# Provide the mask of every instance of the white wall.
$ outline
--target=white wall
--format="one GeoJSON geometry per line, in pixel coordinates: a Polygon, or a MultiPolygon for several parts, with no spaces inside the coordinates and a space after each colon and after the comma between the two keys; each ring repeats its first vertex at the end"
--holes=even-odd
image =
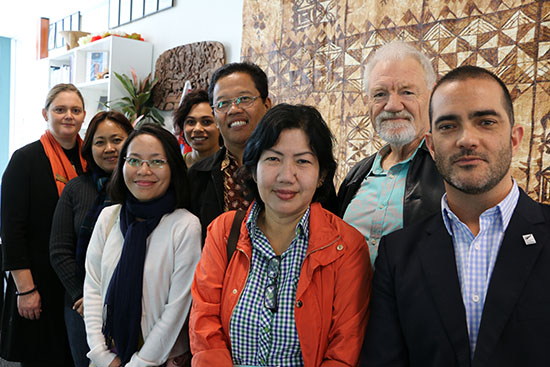
{"type": "MultiPolygon", "coordinates": [[[[218,41],[224,43],[227,62],[239,61],[242,35],[242,12],[243,0],[174,0],[174,7],[114,29],[114,30],[129,33],[136,32],[141,34],[144,39],[154,45],[154,62],[161,53],[170,48],[189,43],[201,41],[218,41]]],[[[36,39],[38,16],[34,21],[26,24],[24,28],[9,36],[15,39],[14,53],[15,63],[13,72],[12,117],[10,124],[10,154],[18,148],[39,138],[46,128],[41,112],[47,91],[48,81],[48,69],[47,60],[36,61],[36,39]]],[[[55,7],[49,6],[39,16],[49,17],[51,21],[56,21],[76,11],[82,11],[82,31],[97,32],[106,31],[108,22],[108,0],[55,0],[55,7]]],[[[43,4],[49,1],[37,0],[43,4]]]]}

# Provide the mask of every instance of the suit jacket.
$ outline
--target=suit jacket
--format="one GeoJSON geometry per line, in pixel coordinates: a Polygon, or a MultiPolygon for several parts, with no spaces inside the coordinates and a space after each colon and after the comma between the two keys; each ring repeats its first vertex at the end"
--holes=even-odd
{"type": "Polygon", "coordinates": [[[444,225],[441,213],[382,238],[373,281],[370,316],[361,358],[361,366],[446,366],[498,367],[515,366],[550,366],[550,207],[533,201],[521,190],[517,206],[505,233],[490,281],[484,306],[475,353],[471,359],[465,312],[456,265],[452,240],[444,225]],[[523,238],[526,233],[535,236],[536,243],[527,246],[523,238]]]}

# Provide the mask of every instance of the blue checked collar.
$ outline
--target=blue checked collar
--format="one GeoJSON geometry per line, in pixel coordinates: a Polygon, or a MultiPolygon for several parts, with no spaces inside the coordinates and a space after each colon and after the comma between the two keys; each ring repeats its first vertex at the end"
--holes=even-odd
{"type": "MultiPolygon", "coordinates": [[[[511,219],[519,198],[519,189],[516,181],[513,178],[513,187],[505,198],[495,206],[483,212],[480,217],[497,215],[501,222],[503,231],[506,231],[508,225],[511,219]]],[[[465,225],[451,210],[448,204],[447,197],[447,192],[442,197],[441,202],[442,214],[444,223],[449,235],[453,236],[452,223],[457,224],[459,223],[465,225]]]]}

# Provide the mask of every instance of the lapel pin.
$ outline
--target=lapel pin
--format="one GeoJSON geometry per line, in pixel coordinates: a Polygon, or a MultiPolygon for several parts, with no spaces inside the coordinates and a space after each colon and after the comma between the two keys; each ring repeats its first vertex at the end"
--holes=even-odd
{"type": "Polygon", "coordinates": [[[529,245],[536,244],[536,242],[535,238],[533,234],[526,234],[522,236],[525,243],[525,245],[529,245]]]}

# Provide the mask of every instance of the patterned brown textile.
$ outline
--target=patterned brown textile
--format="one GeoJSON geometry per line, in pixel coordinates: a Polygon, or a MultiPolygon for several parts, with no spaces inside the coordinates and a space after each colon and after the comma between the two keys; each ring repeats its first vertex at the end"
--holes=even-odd
{"type": "Polygon", "coordinates": [[[221,171],[223,172],[224,180],[224,211],[235,210],[245,210],[249,207],[250,201],[246,200],[249,195],[243,183],[242,177],[238,174],[239,166],[236,159],[226,149],[226,154],[221,166],[221,171]]]}
{"type": "Polygon", "coordinates": [[[514,102],[516,122],[524,127],[525,133],[519,152],[512,162],[512,173],[520,185],[535,201],[550,202],[550,1],[508,0],[425,0],[421,1],[381,0],[284,0],[276,1],[244,0],[242,58],[256,63],[265,70],[269,78],[270,92],[274,102],[303,103],[316,106],[330,126],[337,140],[335,155],[339,164],[336,179],[338,185],[351,167],[361,159],[380,149],[384,142],[375,134],[368,116],[362,76],[367,57],[381,45],[398,38],[415,45],[430,57],[436,71],[440,76],[460,65],[470,64],[486,68],[501,77],[508,86],[514,102]]]}

